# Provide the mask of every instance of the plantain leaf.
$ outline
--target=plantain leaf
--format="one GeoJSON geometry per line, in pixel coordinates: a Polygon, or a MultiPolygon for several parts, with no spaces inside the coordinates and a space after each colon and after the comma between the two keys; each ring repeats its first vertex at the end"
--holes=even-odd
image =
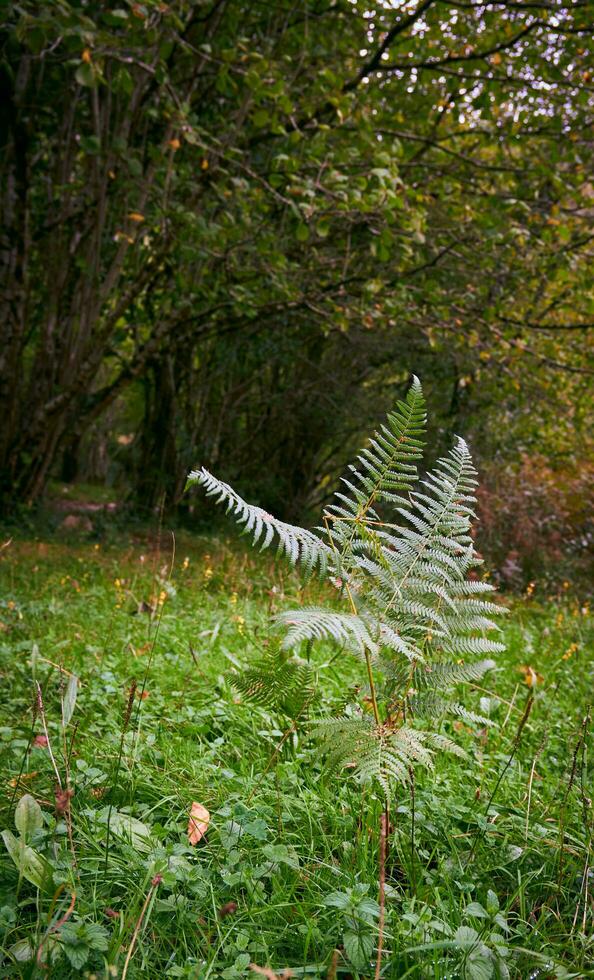
{"type": "Polygon", "coordinates": [[[16,866],[20,875],[41,890],[52,893],[54,888],[52,867],[46,859],[32,848],[16,838],[10,831],[4,830],[1,835],[9,854],[16,866]]]}
{"type": "Polygon", "coordinates": [[[18,802],[15,812],[15,825],[24,841],[43,826],[43,817],[41,808],[36,800],[29,794],[25,794],[18,802]]]}

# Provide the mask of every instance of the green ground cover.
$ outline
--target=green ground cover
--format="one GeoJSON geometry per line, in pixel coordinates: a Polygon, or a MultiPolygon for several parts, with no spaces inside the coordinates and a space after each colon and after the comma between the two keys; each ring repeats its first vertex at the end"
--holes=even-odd
{"type": "MultiPolygon", "coordinates": [[[[4,791],[0,825],[17,839],[16,862],[0,844],[0,976],[238,978],[253,975],[251,964],[300,977],[372,977],[378,930],[378,825],[382,802],[341,775],[326,774],[303,729],[242,699],[233,686],[233,675],[274,641],[267,625],[270,614],[311,598],[315,583],[306,588],[280,564],[249,554],[236,540],[179,538],[163,533],[159,541],[140,534],[118,542],[14,540],[0,554],[1,777],[4,791]],[[193,847],[188,841],[188,816],[194,800],[208,808],[212,817],[205,837],[193,847]],[[41,805],[42,825],[31,808],[25,852],[15,825],[15,808],[25,793],[41,805]],[[72,673],[80,679],[72,709],[72,673]]],[[[568,588],[552,597],[537,583],[527,596],[514,599],[503,627],[507,648],[494,672],[466,698],[467,706],[493,718],[489,729],[454,723],[470,761],[440,757],[434,774],[418,775],[413,798],[402,790],[393,812],[389,845],[383,978],[592,977],[591,812],[587,759],[593,627],[589,606],[568,588]]],[[[322,694],[321,711],[338,710],[361,677],[360,665],[328,645],[311,651],[322,694]]]]}

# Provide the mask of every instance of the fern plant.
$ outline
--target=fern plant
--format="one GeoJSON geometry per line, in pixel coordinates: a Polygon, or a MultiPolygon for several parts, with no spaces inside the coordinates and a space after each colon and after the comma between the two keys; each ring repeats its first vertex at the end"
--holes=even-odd
{"type": "Polygon", "coordinates": [[[277,520],[261,508],[246,503],[233,489],[203,469],[190,473],[188,485],[198,484],[228,509],[262,549],[275,544],[279,553],[311,574],[316,572],[340,587],[344,607],[299,607],[275,617],[285,631],[281,650],[268,655],[236,681],[243,695],[286,712],[296,697],[298,711],[313,702],[295,656],[304,642],[333,641],[365,663],[366,684],[359,704],[350,705],[342,718],[321,718],[310,728],[332,768],[348,767],[361,780],[376,783],[389,803],[395,784],[406,782],[416,766],[433,767],[435,754],[445,751],[465,755],[459,745],[441,732],[441,720],[448,716],[486,725],[489,721],[464,709],[452,693],[460,683],[477,681],[495,665],[491,656],[504,648],[491,634],[499,629],[493,618],[504,610],[487,598],[493,586],[470,575],[480,563],[471,534],[475,503],[476,473],[467,446],[461,438],[422,480],[417,471],[423,455],[426,414],[422,387],[416,376],[408,391],[356,459],[316,533],[277,520]]]}

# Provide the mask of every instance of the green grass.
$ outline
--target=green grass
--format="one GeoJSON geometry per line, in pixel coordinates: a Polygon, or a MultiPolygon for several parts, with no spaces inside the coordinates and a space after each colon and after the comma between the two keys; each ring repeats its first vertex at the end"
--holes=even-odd
{"type": "MultiPolygon", "coordinates": [[[[312,597],[284,567],[248,554],[238,543],[194,538],[177,540],[174,560],[171,537],[164,534],[160,545],[146,537],[128,538],[117,546],[88,542],[14,541],[0,553],[0,667],[2,678],[0,745],[4,793],[0,829],[13,830],[16,802],[27,792],[42,805],[43,824],[28,841],[50,864],[52,881],[38,891],[0,843],[0,976],[121,977],[135,977],[239,978],[252,975],[249,963],[308,977],[371,977],[377,939],[378,827],[382,804],[367,787],[363,792],[347,776],[326,774],[301,730],[286,737],[287,722],[239,699],[232,675],[271,643],[268,614],[312,597]],[[50,745],[63,788],[71,782],[71,844],[65,814],[56,810],[56,777],[35,703],[39,683],[50,745]],[[208,833],[194,848],[187,841],[188,814],[194,800],[212,813],[208,833]],[[80,678],[76,706],[63,738],[60,707],[68,679],[67,670],[80,678]]],[[[389,846],[383,978],[593,977],[590,851],[592,824],[587,753],[580,733],[592,694],[592,616],[567,590],[562,596],[541,595],[538,586],[533,596],[514,601],[504,629],[507,648],[495,673],[466,699],[469,707],[489,713],[495,724],[488,731],[456,726],[471,762],[438,757],[435,772],[417,777],[413,815],[410,794],[400,790],[389,846]],[[524,683],[528,665],[538,675],[535,689],[524,683]],[[530,694],[535,702],[517,739],[530,694]]],[[[361,677],[361,666],[323,645],[312,652],[325,708],[338,708],[361,677]]]]}

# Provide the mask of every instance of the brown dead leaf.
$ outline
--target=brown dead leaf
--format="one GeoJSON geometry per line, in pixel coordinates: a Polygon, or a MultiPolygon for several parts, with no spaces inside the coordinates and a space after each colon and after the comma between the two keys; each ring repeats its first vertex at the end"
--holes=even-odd
{"type": "Polygon", "coordinates": [[[22,773],[20,777],[16,777],[10,780],[9,785],[10,787],[15,788],[21,783],[35,779],[38,775],[38,771],[33,771],[29,773],[22,773]]]}
{"type": "Polygon", "coordinates": [[[32,747],[47,748],[48,744],[48,739],[46,735],[42,734],[39,734],[35,736],[32,745],[34,746],[32,747]]]}
{"type": "Polygon", "coordinates": [[[288,980],[294,975],[290,969],[285,969],[282,973],[278,974],[268,967],[261,967],[254,963],[250,963],[249,967],[252,972],[265,977],[269,980],[288,980]]]}
{"type": "Polygon", "coordinates": [[[534,688],[538,685],[544,683],[544,677],[529,665],[518,666],[518,671],[523,674],[525,684],[529,687],[534,688]]]}
{"type": "Polygon", "coordinates": [[[191,808],[188,829],[188,840],[191,845],[195,845],[203,838],[207,831],[210,819],[210,813],[203,805],[193,800],[191,808]]]}

